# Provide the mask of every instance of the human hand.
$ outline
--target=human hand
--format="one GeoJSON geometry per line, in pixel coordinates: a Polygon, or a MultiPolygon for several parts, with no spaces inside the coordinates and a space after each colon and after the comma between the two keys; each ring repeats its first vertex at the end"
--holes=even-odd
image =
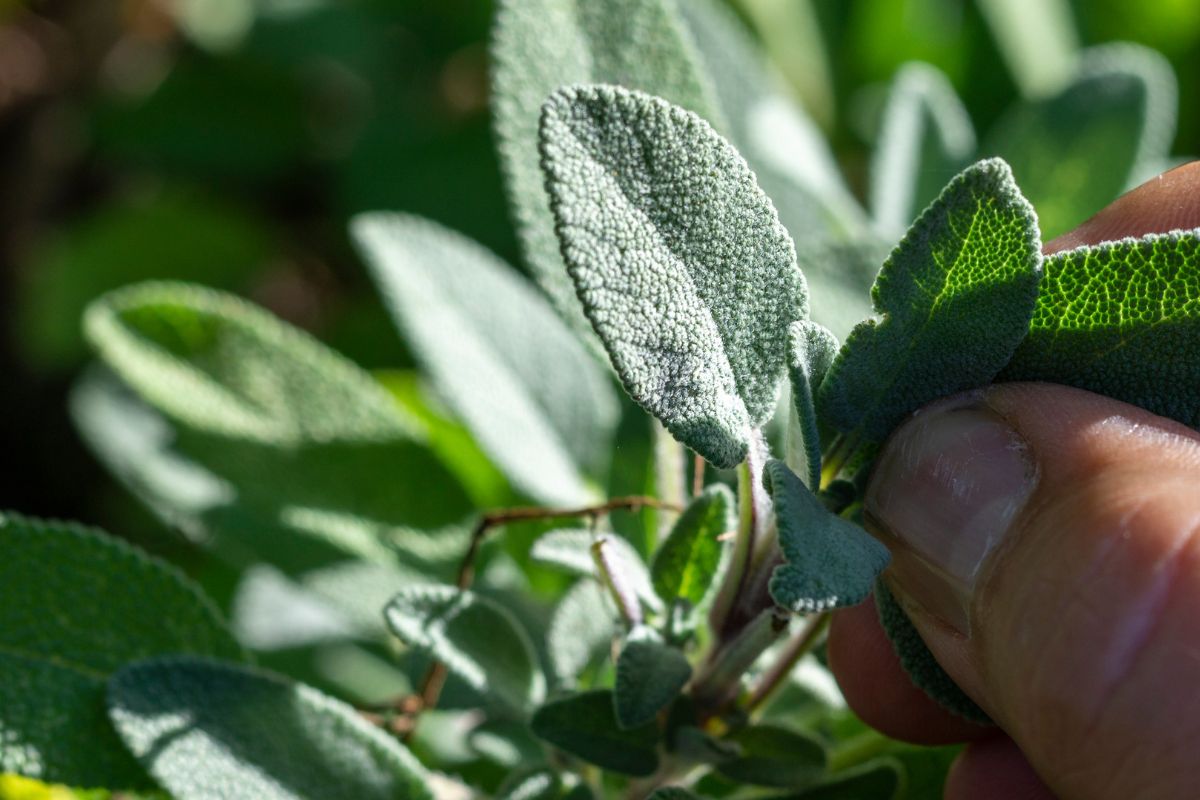
{"type": "MultiPolygon", "coordinates": [[[[872,602],[835,613],[829,640],[830,663],[851,706],[870,724],[897,738],[927,744],[971,741],[947,778],[946,800],[1014,800],[1196,797],[1200,792],[1200,508],[1200,435],[1178,423],[1088,392],[1051,384],[1007,384],[933,405],[896,431],[878,460],[864,500],[869,526],[891,546],[895,560],[884,576],[946,672],[998,723],[1000,730],[972,725],[943,710],[909,682],[882,630],[872,602]]],[[[1200,161],[1154,178],[1046,247],[1046,253],[1124,237],[1200,227],[1200,161]]]]}

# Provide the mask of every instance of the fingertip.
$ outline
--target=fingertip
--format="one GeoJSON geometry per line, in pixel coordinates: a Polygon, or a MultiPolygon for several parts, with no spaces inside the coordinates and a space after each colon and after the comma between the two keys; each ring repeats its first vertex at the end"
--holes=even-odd
{"type": "Polygon", "coordinates": [[[1055,795],[1040,779],[1015,743],[1002,733],[968,745],[951,766],[944,789],[944,800],[1055,800],[1055,795]]]}

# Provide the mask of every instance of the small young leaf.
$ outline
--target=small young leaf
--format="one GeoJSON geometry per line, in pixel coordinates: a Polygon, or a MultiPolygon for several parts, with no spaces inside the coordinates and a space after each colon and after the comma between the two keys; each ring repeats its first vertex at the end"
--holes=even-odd
{"type": "Polygon", "coordinates": [[[899,236],[923,209],[938,196],[942,188],[970,163],[976,147],[975,135],[970,117],[944,74],[928,64],[912,63],[900,67],[890,91],[871,165],[871,209],[876,224],[890,235],[899,236]]]}
{"type": "Polygon", "coordinates": [[[610,598],[596,580],[585,578],[572,585],[554,610],[547,632],[547,649],[555,683],[558,687],[573,688],[579,676],[587,666],[607,651],[619,630],[616,621],[616,611],[610,598]]]}
{"type": "Polygon", "coordinates": [[[752,725],[730,736],[729,740],[740,748],[740,756],[717,764],[717,771],[729,779],[754,785],[787,788],[801,787],[812,783],[824,774],[826,763],[826,752],[819,740],[787,728],[771,725],[752,725]]]}
{"type": "Polygon", "coordinates": [[[827,374],[817,398],[822,417],[842,433],[857,432],[869,442],[881,442],[905,416],[931,400],[988,383],[1007,362],[1025,334],[1033,311],[1041,268],[1040,241],[1034,212],[1017,188],[1005,162],[995,159],[977,163],[956,177],[910,229],[884,264],[871,294],[883,321],[868,321],[855,328],[827,374]]]}
{"type": "Polygon", "coordinates": [[[160,654],[185,652],[239,659],[245,656],[213,606],[188,579],[169,566],[99,532],[66,523],[47,522],[0,514],[0,690],[0,770],[73,785],[138,788],[150,785],[143,771],[124,749],[102,713],[104,684],[110,674],[132,660],[160,654]]]}
{"type": "Polygon", "coordinates": [[[599,477],[605,469],[619,408],[608,375],[544,299],[513,270],[481,246],[430,221],[406,215],[375,213],[355,217],[350,230],[404,339],[446,401],[471,430],[490,459],[500,466],[518,488],[541,502],[571,504],[590,500],[580,469],[599,477]]]}
{"type": "Polygon", "coordinates": [[[1111,242],[1054,254],[1045,260],[1045,272],[1029,333],[999,377],[1003,380],[1049,381],[1078,387],[1127,402],[1200,429],[1200,338],[1200,230],[1111,242]]]}
{"type": "MultiPolygon", "coordinates": [[[[553,529],[542,535],[534,544],[530,551],[530,558],[540,563],[559,567],[579,576],[596,576],[597,570],[591,548],[598,537],[586,530],[575,528],[553,529]]],[[[600,533],[599,537],[605,539],[609,559],[622,570],[622,576],[644,604],[654,611],[661,610],[662,604],[651,583],[649,572],[637,551],[626,539],[614,533],[600,533]]]]}
{"type": "Polygon", "coordinates": [[[505,608],[470,591],[443,585],[412,586],[400,592],[384,610],[385,618],[392,631],[406,644],[444,663],[447,669],[480,693],[496,700],[508,710],[523,713],[542,699],[545,687],[534,649],[525,631],[505,608]]]}
{"type": "Polygon", "coordinates": [[[722,484],[711,484],[689,504],[655,554],[651,569],[651,576],[654,588],[660,598],[668,604],[678,599],[686,600],[693,607],[699,607],[712,587],[720,564],[724,548],[720,536],[736,528],[736,502],[730,489],[722,484]]]}
{"type": "Polygon", "coordinates": [[[569,696],[546,703],[534,713],[531,723],[534,733],[548,743],[603,769],[635,776],[651,775],[658,767],[657,742],[657,728],[651,724],[628,730],[622,729],[617,723],[612,692],[604,689],[569,696]]]}
{"type": "Polygon", "coordinates": [[[810,613],[858,604],[868,596],[876,577],[890,563],[890,555],[886,547],[857,525],[828,511],[820,501],[781,460],[768,461],[762,480],[774,503],[780,544],[786,563],[777,567],[769,583],[770,594],[777,604],[795,612],[810,613]]]}
{"type": "Polygon", "coordinates": [[[792,408],[789,413],[788,466],[805,477],[807,485],[814,490],[820,486],[823,445],[815,402],[817,392],[837,353],[839,344],[833,334],[816,323],[809,321],[800,321],[789,327],[789,374],[791,386],[792,408]]]}
{"type": "Polygon", "coordinates": [[[691,666],[681,651],[663,643],[651,632],[645,629],[637,629],[630,634],[617,661],[614,694],[615,712],[618,725],[624,729],[636,728],[653,721],[658,712],[674,701],[693,674],[691,666]]]}
{"type": "Polygon", "coordinates": [[[904,768],[897,760],[885,756],[839,772],[816,785],[775,800],[866,800],[897,800],[904,782],[904,768]]]}
{"type": "Polygon", "coordinates": [[[1035,207],[1044,234],[1048,240],[1078,225],[1131,186],[1149,178],[1166,158],[1174,138],[1177,90],[1173,73],[1164,56],[1140,45],[1118,44],[1089,49],[1081,57],[1075,79],[1055,96],[1018,105],[1005,115],[988,137],[982,151],[1005,158],[1011,165],[1018,182],[1035,207]]]}
{"type": "Polygon", "coordinates": [[[884,582],[880,580],[876,583],[874,596],[881,623],[899,658],[901,664],[913,683],[944,708],[970,721],[988,725],[992,722],[985,712],[959,688],[938,663],[909,619],[884,582]]]}
{"type": "Polygon", "coordinates": [[[539,163],[538,132],[539,111],[547,96],[563,85],[580,82],[617,83],[664,97],[711,120],[716,116],[711,92],[676,13],[674,0],[593,0],[565,3],[560,0],[501,0],[496,16],[492,39],[493,108],[499,155],[505,171],[508,193],[527,262],[535,278],[567,320],[580,331],[589,335],[592,329],[584,315],[562,259],[539,163]]]}
{"type": "Polygon", "coordinates": [[[658,98],[609,86],[581,86],[557,91],[544,105],[541,128],[543,164],[564,257],[586,311],[631,396],[682,441],[717,466],[732,467],[745,458],[751,431],[773,414],[778,383],[786,366],[786,325],[807,315],[807,293],[790,238],[742,158],[699,117],[658,98]]]}
{"type": "Polygon", "coordinates": [[[562,783],[557,772],[549,767],[534,767],[521,770],[509,775],[495,792],[494,800],[557,800],[562,794],[562,783]]]}
{"type": "Polygon", "coordinates": [[[118,672],[108,683],[108,714],[129,749],[176,800],[300,800],[313,797],[349,797],[386,800],[431,800],[425,772],[415,758],[393,738],[366,723],[352,708],[309,687],[271,673],[200,658],[174,657],[136,662],[118,672]]]}

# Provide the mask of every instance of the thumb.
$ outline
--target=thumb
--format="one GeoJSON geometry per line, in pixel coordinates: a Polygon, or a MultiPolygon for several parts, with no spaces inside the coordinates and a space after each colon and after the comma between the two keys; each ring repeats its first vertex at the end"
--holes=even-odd
{"type": "Polygon", "coordinates": [[[1200,624],[1200,436],[1186,427],[1125,404],[1076,389],[1043,384],[1008,384],[949,401],[922,412],[899,430],[882,452],[865,498],[865,516],[894,551],[887,581],[938,660],[957,683],[1007,731],[1046,782],[1064,797],[1188,797],[1200,783],[1200,624]]]}

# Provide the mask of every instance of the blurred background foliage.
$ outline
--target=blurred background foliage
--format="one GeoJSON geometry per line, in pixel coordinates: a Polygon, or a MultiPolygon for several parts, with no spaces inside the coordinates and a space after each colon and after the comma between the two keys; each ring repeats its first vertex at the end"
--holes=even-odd
{"type": "MultiPolygon", "coordinates": [[[[186,545],[156,534],[157,524],[114,484],[82,446],[67,417],[65,393],[86,358],[78,321],[85,303],[107,289],[148,278],[174,278],[234,290],[311,332],[368,369],[406,370],[413,365],[347,240],[346,223],[358,211],[393,208],[427,216],[478,240],[515,265],[521,263],[505,203],[488,114],[487,35],[493,8],[488,0],[47,0],[39,2],[0,1],[0,295],[4,319],[0,351],[6,381],[0,397],[0,452],[6,453],[0,507],[103,525],[159,552],[186,545]]],[[[946,72],[980,129],[989,126],[1016,96],[1052,87],[1081,46],[1115,40],[1138,41],[1166,54],[1180,81],[1181,110],[1174,153],[1200,153],[1200,116],[1190,100],[1200,92],[1200,5],[1192,0],[1076,0],[729,0],[762,39],[801,101],[827,133],[848,179],[861,197],[887,83],[902,62],[924,60],[946,72]]]]}

